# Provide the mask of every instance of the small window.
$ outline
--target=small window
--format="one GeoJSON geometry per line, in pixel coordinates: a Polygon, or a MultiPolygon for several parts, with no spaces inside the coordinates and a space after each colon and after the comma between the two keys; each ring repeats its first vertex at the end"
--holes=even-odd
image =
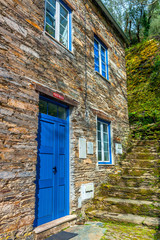
{"type": "Polygon", "coordinates": [[[94,42],[94,59],[95,67],[95,71],[99,72],[102,76],[108,80],[109,80],[108,65],[108,53],[107,48],[100,40],[99,41],[97,37],[95,37],[94,42]]]}
{"type": "Polygon", "coordinates": [[[67,108],[62,106],[60,106],[52,102],[48,101],[44,99],[40,99],[39,104],[39,111],[40,113],[45,114],[50,116],[59,118],[65,120],[67,120],[67,108]]]}
{"type": "Polygon", "coordinates": [[[71,43],[72,39],[71,32],[71,14],[72,14],[71,10],[63,1],[59,0],[46,0],[45,7],[45,31],[71,51],[71,43]]]}
{"type": "Polygon", "coordinates": [[[110,124],[111,123],[100,120],[98,120],[97,123],[97,145],[98,159],[98,163],[101,164],[112,164],[111,147],[111,139],[110,128],[110,124]]]}

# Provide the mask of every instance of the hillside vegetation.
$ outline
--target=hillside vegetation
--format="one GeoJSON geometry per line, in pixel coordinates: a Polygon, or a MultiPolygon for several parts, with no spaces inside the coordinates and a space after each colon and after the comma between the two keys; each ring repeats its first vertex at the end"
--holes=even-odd
{"type": "Polygon", "coordinates": [[[160,138],[160,41],[157,36],[157,38],[146,40],[133,46],[126,50],[126,63],[128,79],[128,95],[129,115],[130,123],[132,131],[132,136],[140,138],[147,138],[151,139],[156,138],[160,138]]]}

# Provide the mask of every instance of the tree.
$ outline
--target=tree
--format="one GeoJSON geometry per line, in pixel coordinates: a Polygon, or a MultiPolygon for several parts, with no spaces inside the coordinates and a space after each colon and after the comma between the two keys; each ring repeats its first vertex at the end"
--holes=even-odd
{"type": "Polygon", "coordinates": [[[159,16],[158,18],[159,11],[156,10],[159,9],[160,4],[160,0],[113,0],[107,1],[109,0],[103,0],[104,3],[108,9],[120,25],[125,32],[129,38],[131,43],[134,43],[139,42],[143,39],[149,36],[150,32],[151,22],[153,27],[153,19],[157,19],[157,24],[159,21],[159,16]]]}

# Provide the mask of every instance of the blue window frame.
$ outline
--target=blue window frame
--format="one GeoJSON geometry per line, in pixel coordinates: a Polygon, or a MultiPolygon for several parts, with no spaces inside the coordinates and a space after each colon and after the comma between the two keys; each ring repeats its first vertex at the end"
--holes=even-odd
{"type": "Polygon", "coordinates": [[[98,119],[97,122],[97,150],[98,160],[98,164],[112,164],[112,160],[111,143],[111,131],[110,122],[108,122],[98,119]]]}
{"type": "Polygon", "coordinates": [[[109,80],[108,63],[108,50],[106,46],[95,36],[94,41],[94,59],[95,67],[95,71],[99,72],[100,74],[108,80],[109,80]]]}
{"type": "Polygon", "coordinates": [[[54,38],[62,44],[71,51],[72,49],[72,12],[71,10],[63,1],[59,0],[46,0],[45,3],[45,31],[54,38]]]}

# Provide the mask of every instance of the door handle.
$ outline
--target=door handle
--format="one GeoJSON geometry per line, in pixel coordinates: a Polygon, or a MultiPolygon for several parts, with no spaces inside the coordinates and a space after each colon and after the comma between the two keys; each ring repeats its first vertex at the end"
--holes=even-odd
{"type": "Polygon", "coordinates": [[[57,172],[57,168],[55,167],[57,166],[53,167],[53,173],[56,174],[57,172]]]}

